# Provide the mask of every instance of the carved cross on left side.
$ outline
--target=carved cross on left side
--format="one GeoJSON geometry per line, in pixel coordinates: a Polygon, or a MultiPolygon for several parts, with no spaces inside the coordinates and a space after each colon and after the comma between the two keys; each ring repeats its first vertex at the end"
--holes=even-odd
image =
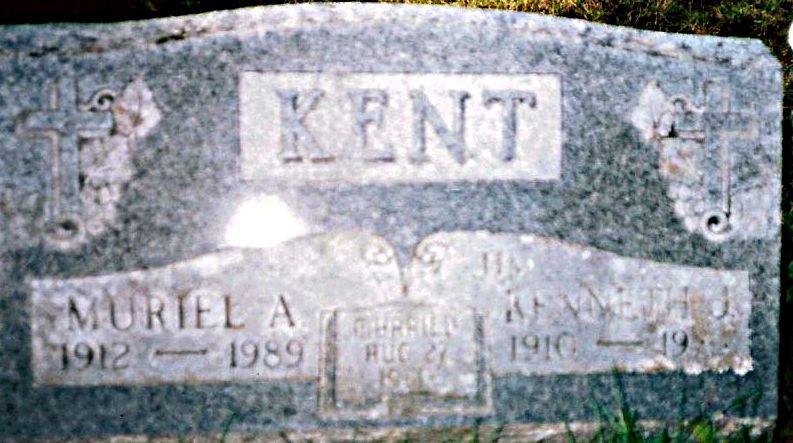
{"type": "Polygon", "coordinates": [[[80,145],[85,139],[106,137],[113,126],[113,118],[108,109],[110,102],[105,100],[106,105],[98,108],[89,104],[80,105],[77,95],[77,82],[73,79],[61,78],[50,92],[47,109],[30,112],[23,121],[21,127],[23,134],[35,137],[43,137],[49,140],[50,148],[48,156],[51,170],[49,203],[46,212],[48,221],[67,231],[78,229],[80,217],[80,145]]]}

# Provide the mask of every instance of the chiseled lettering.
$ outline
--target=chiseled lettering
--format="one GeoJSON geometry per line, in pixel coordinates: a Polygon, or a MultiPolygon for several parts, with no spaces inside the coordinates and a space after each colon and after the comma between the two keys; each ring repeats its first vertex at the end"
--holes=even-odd
{"type": "Polygon", "coordinates": [[[196,316],[196,320],[195,324],[197,329],[202,329],[211,328],[215,326],[205,322],[205,314],[210,313],[211,309],[209,306],[204,304],[205,299],[200,295],[195,296],[196,316]]]}
{"type": "Polygon", "coordinates": [[[519,300],[512,290],[508,290],[507,293],[509,300],[509,305],[506,312],[506,322],[510,324],[513,320],[513,317],[520,317],[521,319],[526,318],[520,306],[519,300]]]}
{"type": "Polygon", "coordinates": [[[730,310],[730,292],[728,287],[724,286],[722,290],[722,297],[723,299],[721,303],[715,302],[716,307],[712,310],[712,315],[717,319],[721,319],[725,317],[729,314],[730,310]]]}
{"type": "Polygon", "coordinates": [[[491,394],[482,361],[485,361],[483,327],[474,310],[454,305],[411,302],[393,302],[382,306],[346,311],[337,309],[334,321],[334,332],[330,337],[335,354],[325,360],[327,370],[321,371],[320,406],[337,408],[324,400],[341,401],[359,411],[371,411],[374,405],[396,396],[409,400],[412,415],[425,407],[436,412],[439,404],[458,412],[465,407],[480,408],[491,394]],[[345,389],[352,385],[356,389],[345,389]],[[323,378],[332,373],[333,377],[323,378]]]}
{"type": "Polygon", "coordinates": [[[232,318],[232,309],[233,305],[230,295],[224,295],[225,319],[225,328],[230,329],[241,329],[245,327],[244,323],[236,323],[232,318]]]}
{"type": "Polygon", "coordinates": [[[710,315],[717,319],[724,319],[731,311],[732,302],[726,287],[708,294],[698,292],[687,286],[639,286],[631,287],[615,283],[599,287],[580,286],[575,290],[536,290],[531,293],[518,297],[510,290],[506,291],[508,298],[506,305],[506,320],[509,322],[530,317],[537,318],[539,309],[547,308],[540,317],[547,320],[549,316],[562,317],[568,316],[577,321],[589,323],[605,320],[634,321],[648,321],[690,319],[694,310],[706,309],[703,313],[710,315]],[[707,304],[698,304],[692,300],[707,299],[707,304]]]}
{"type": "Polygon", "coordinates": [[[679,314],[681,319],[689,318],[689,294],[690,288],[684,285],[681,296],[670,295],[667,304],[667,312],[670,318],[672,318],[675,311],[679,314]]]}
{"type": "Polygon", "coordinates": [[[186,325],[186,314],[185,299],[189,296],[190,292],[189,290],[181,292],[177,295],[178,311],[178,329],[185,329],[186,325]]]}
{"type": "Polygon", "coordinates": [[[384,110],[388,105],[388,95],[384,90],[374,89],[356,89],[348,92],[353,108],[354,113],[355,151],[361,153],[364,159],[370,161],[385,161],[389,162],[395,160],[393,147],[387,143],[379,149],[372,150],[370,146],[369,128],[382,129],[383,125],[384,110]]]}
{"type": "Polygon", "coordinates": [[[399,315],[395,316],[387,315],[374,315],[355,318],[353,325],[353,334],[359,338],[389,338],[442,337],[449,337],[456,333],[458,328],[457,319],[451,315],[441,315],[434,313],[399,315]]]}
{"type": "Polygon", "coordinates": [[[388,364],[397,362],[406,363],[409,361],[409,344],[406,342],[382,342],[378,343],[368,343],[365,347],[365,361],[375,363],[384,363],[388,364]]]}
{"type": "Polygon", "coordinates": [[[373,361],[377,361],[378,351],[378,347],[377,343],[370,343],[366,345],[365,352],[365,361],[368,362],[373,361]]]}
{"type": "Polygon", "coordinates": [[[117,330],[124,331],[128,330],[134,325],[135,319],[135,314],[134,297],[130,296],[131,297],[127,297],[128,302],[127,306],[129,307],[128,311],[128,321],[125,326],[121,324],[118,319],[117,304],[117,300],[113,298],[109,298],[110,320],[111,324],[113,328],[117,330]]]}
{"type": "Polygon", "coordinates": [[[501,103],[503,107],[502,116],[502,142],[501,159],[506,162],[512,161],[515,157],[517,125],[516,110],[519,104],[525,104],[533,108],[537,106],[536,96],[533,92],[516,90],[485,90],[483,93],[483,99],[485,106],[489,106],[495,103],[501,103]]]}
{"type": "Polygon", "coordinates": [[[161,299],[157,297],[147,297],[147,328],[150,330],[154,328],[154,319],[156,318],[159,323],[161,328],[164,328],[163,310],[165,309],[165,305],[161,299]],[[156,302],[156,305],[152,302],[156,302]]]}
{"type": "Polygon", "coordinates": [[[564,306],[572,315],[577,321],[581,319],[579,314],[580,308],[580,297],[576,299],[577,303],[574,305],[570,295],[568,292],[563,292],[560,294],[560,298],[562,301],[564,306]]]}
{"type": "Polygon", "coordinates": [[[454,110],[453,121],[451,129],[446,125],[436,109],[429,101],[426,95],[422,91],[414,90],[409,92],[413,108],[413,122],[414,150],[412,154],[412,161],[416,163],[423,163],[429,160],[426,151],[426,123],[430,125],[453,157],[460,165],[466,161],[465,144],[465,102],[470,96],[466,91],[450,91],[449,95],[453,103],[454,110]]]}
{"type": "MultiPolygon", "coordinates": [[[[509,323],[516,321],[524,320],[527,318],[527,314],[521,305],[519,295],[510,289],[506,291],[509,301],[509,305],[506,312],[506,322],[509,323]]],[[[546,307],[546,303],[543,303],[542,298],[539,293],[533,292],[527,297],[526,304],[529,316],[535,320],[541,317],[541,310],[546,307]]]]}
{"type": "Polygon", "coordinates": [[[629,294],[624,287],[618,286],[614,290],[616,294],[616,301],[617,305],[615,310],[618,318],[622,320],[637,320],[639,317],[639,306],[641,301],[636,299],[629,294]]]}
{"type": "Polygon", "coordinates": [[[73,297],[69,297],[68,303],[69,323],[69,330],[75,330],[74,325],[74,320],[76,320],[79,329],[84,330],[88,326],[90,320],[90,329],[98,329],[98,315],[96,309],[96,299],[91,299],[87,311],[81,312],[78,306],[78,304],[73,297]]]}
{"type": "Polygon", "coordinates": [[[303,183],[345,183],[356,184],[397,183],[438,183],[454,181],[498,181],[513,180],[554,181],[560,179],[562,154],[562,115],[561,76],[557,74],[526,73],[522,74],[329,73],[282,73],[242,72],[240,76],[240,169],[243,180],[287,179],[303,183]]]}
{"type": "Polygon", "coordinates": [[[270,323],[270,327],[273,328],[277,327],[277,322],[281,319],[285,320],[287,326],[291,328],[295,327],[295,323],[291,314],[287,303],[283,295],[279,295],[276,301],[276,304],[273,310],[270,323]]]}
{"type": "Polygon", "coordinates": [[[304,160],[304,155],[300,152],[299,145],[304,147],[311,161],[326,161],[332,159],[320,147],[314,137],[305,126],[305,120],[307,116],[317,105],[320,99],[324,95],[322,91],[317,89],[306,91],[302,96],[298,90],[275,90],[280,99],[281,119],[281,147],[280,158],[285,162],[300,162],[304,160]]]}
{"type": "Polygon", "coordinates": [[[593,320],[594,319],[599,318],[597,314],[599,313],[602,318],[609,319],[613,318],[613,311],[607,299],[607,294],[600,294],[590,287],[584,287],[589,297],[585,297],[582,306],[582,312],[588,312],[593,320]]]}

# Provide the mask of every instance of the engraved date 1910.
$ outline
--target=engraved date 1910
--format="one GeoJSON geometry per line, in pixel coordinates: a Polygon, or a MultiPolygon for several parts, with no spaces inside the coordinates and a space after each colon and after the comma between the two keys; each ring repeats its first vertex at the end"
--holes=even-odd
{"type": "MultiPolygon", "coordinates": [[[[568,330],[555,333],[543,332],[533,332],[511,335],[509,339],[509,359],[513,362],[552,361],[575,360],[581,356],[581,343],[579,337],[568,330]]],[[[651,353],[671,358],[680,357],[689,349],[690,342],[689,333],[682,329],[662,330],[656,337],[646,337],[634,339],[610,339],[600,338],[595,341],[595,348],[617,347],[622,348],[636,348],[645,349],[651,353]]]]}

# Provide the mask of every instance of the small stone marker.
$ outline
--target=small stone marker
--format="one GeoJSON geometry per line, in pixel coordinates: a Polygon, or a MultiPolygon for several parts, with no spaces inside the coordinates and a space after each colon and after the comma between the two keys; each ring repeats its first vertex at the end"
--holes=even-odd
{"type": "Polygon", "coordinates": [[[767,429],[776,415],[780,222],[781,78],[779,64],[758,41],[661,34],[532,15],[462,9],[374,5],[308,5],[248,9],[169,19],[105,25],[8,26],[0,28],[0,213],[2,241],[0,312],[0,440],[219,433],[226,428],[294,439],[431,438],[437,428],[483,424],[519,441],[597,427],[599,412],[625,401],[647,423],[670,423],[724,412],[723,422],[767,429]]]}

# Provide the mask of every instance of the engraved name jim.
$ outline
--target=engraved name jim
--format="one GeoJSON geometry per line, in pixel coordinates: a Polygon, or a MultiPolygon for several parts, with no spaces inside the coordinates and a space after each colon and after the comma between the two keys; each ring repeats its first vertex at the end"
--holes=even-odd
{"type": "Polygon", "coordinates": [[[562,136],[561,79],[554,74],[491,75],[435,74],[332,74],[243,72],[240,76],[240,115],[241,173],[247,180],[284,179],[307,181],[342,180],[355,183],[466,180],[556,180],[560,176],[562,136]]]}

